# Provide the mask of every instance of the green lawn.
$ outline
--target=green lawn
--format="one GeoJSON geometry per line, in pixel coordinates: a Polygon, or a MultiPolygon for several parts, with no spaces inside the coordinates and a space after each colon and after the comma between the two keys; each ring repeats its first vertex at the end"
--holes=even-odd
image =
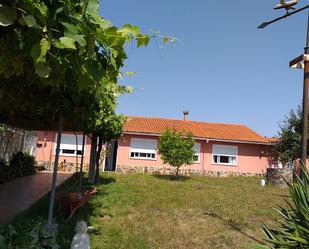
{"type": "MultiPolygon", "coordinates": [[[[279,217],[273,209],[278,204],[284,205],[284,197],[288,190],[269,186],[259,187],[259,178],[255,177],[212,178],[200,177],[182,178],[184,179],[176,181],[163,176],[155,176],[138,174],[132,175],[102,174],[101,183],[98,187],[98,192],[93,200],[79,210],[69,222],[65,222],[58,214],[57,221],[59,225],[59,240],[63,249],[69,248],[70,241],[74,233],[75,222],[82,219],[95,228],[90,232],[92,249],[121,249],[139,249],[155,248],[165,249],[169,248],[186,249],[190,248],[233,249],[250,248],[250,245],[263,240],[263,234],[261,230],[261,223],[273,225],[273,220],[279,217]]],[[[26,224],[30,219],[47,215],[48,198],[46,197],[37,204],[27,213],[19,217],[16,221],[26,224]]],[[[70,189],[74,185],[72,181],[63,188],[70,189]]]]}

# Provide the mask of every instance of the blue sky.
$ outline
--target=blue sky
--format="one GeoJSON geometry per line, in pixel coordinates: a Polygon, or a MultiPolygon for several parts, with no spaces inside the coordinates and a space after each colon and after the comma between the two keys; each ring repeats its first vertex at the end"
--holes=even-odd
{"type": "MultiPolygon", "coordinates": [[[[125,85],[131,85],[136,89],[134,93],[123,96],[119,99],[118,112],[128,115],[160,117],[182,119],[182,110],[189,110],[189,119],[200,121],[244,124],[261,134],[267,136],[276,136],[280,123],[291,109],[295,109],[302,100],[302,94],[303,74],[302,70],[289,69],[288,62],[302,53],[305,44],[307,15],[305,11],[261,30],[256,27],[262,22],[277,17],[285,12],[271,9],[278,1],[271,0],[253,1],[244,0],[232,1],[226,1],[194,0],[190,1],[162,0],[149,1],[135,0],[106,0],[100,2],[100,14],[117,26],[121,26],[127,23],[138,25],[143,33],[151,33],[151,30],[159,30],[162,35],[175,36],[183,42],[163,47],[160,39],[152,41],[148,47],[138,49],[129,45],[127,49],[129,58],[126,63],[125,71],[133,71],[138,74],[132,78],[126,78],[120,82],[125,85]]],[[[300,0],[298,6],[309,3],[304,0],[300,0]]]]}

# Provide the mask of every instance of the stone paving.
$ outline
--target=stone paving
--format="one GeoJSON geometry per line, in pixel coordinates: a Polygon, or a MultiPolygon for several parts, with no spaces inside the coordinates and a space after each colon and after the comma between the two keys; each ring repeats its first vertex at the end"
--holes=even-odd
{"type": "MultiPolygon", "coordinates": [[[[0,225],[3,225],[12,222],[16,216],[26,210],[50,191],[51,184],[52,180],[52,173],[48,172],[38,173],[36,175],[23,177],[10,182],[4,184],[0,184],[0,225]]],[[[69,178],[73,173],[58,173],[57,180],[57,186],[58,186],[69,178]]],[[[46,209],[46,216],[48,212],[46,209]]]]}

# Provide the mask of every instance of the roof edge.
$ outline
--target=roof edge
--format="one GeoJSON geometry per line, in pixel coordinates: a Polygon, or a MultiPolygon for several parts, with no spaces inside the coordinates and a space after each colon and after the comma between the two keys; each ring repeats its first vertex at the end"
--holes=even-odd
{"type": "MultiPolygon", "coordinates": [[[[233,140],[220,139],[199,137],[198,137],[194,137],[194,139],[197,139],[205,141],[209,141],[226,142],[235,143],[252,144],[269,145],[273,145],[273,143],[272,142],[268,142],[252,141],[233,140]]],[[[124,134],[133,135],[140,135],[151,136],[155,136],[159,137],[161,135],[157,133],[150,133],[134,132],[130,132],[124,131],[124,134]]]]}

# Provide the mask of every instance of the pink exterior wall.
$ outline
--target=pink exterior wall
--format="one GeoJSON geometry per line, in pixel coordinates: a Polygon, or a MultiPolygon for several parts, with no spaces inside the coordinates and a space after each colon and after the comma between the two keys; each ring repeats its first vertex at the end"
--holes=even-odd
{"type": "MultiPolygon", "coordinates": [[[[197,140],[195,141],[201,145],[200,158],[200,163],[195,163],[189,166],[183,166],[189,169],[221,171],[226,171],[248,173],[265,173],[268,166],[267,156],[265,156],[267,151],[270,147],[263,145],[252,144],[217,142],[201,140],[197,140]],[[228,145],[238,146],[238,161],[236,166],[213,164],[212,159],[212,148],[213,144],[228,145]]],[[[159,136],[131,135],[125,135],[119,139],[116,166],[144,166],[153,167],[170,166],[168,165],[164,165],[158,154],[155,160],[136,159],[130,158],[130,144],[131,138],[141,138],[159,140],[159,136]]],[[[44,161],[53,162],[55,157],[54,155],[56,143],[55,141],[56,137],[56,132],[52,132],[38,131],[38,144],[41,145],[37,150],[36,159],[38,161],[44,161]]],[[[86,144],[85,163],[89,163],[90,148],[91,141],[89,137],[87,137],[86,144]]],[[[63,162],[64,160],[75,163],[76,159],[75,156],[59,156],[59,162],[63,162]]],[[[75,134],[71,132],[66,132],[63,134],[75,134]]],[[[82,135],[79,132],[78,135],[82,135]]],[[[80,156],[79,161],[80,163],[80,156]]]]}
{"type": "Polygon", "coordinates": [[[246,173],[266,173],[266,168],[267,170],[268,164],[267,157],[264,156],[268,148],[264,145],[251,144],[235,143],[214,142],[212,141],[207,144],[205,140],[206,147],[205,156],[205,161],[206,169],[217,171],[230,171],[246,173]],[[212,159],[212,150],[213,144],[238,146],[238,161],[236,166],[213,164],[212,159]]]}
{"type": "MultiPolygon", "coordinates": [[[[55,158],[56,136],[56,132],[50,131],[39,131],[37,132],[38,140],[37,145],[40,145],[37,148],[36,156],[36,160],[39,161],[53,162],[55,158]]],[[[90,148],[91,141],[89,137],[86,136],[85,155],[84,160],[85,164],[89,162],[90,148]]],[[[59,162],[63,162],[65,160],[68,162],[76,163],[76,157],[74,156],[61,156],[60,154],[59,158],[59,162]]],[[[65,132],[62,134],[70,134],[74,135],[74,133],[72,132],[65,132]]],[[[75,133],[78,135],[82,135],[82,133],[75,133]]],[[[78,156],[79,160],[78,160],[80,163],[80,156],[78,156]]]]}
{"type": "MultiPolygon", "coordinates": [[[[195,163],[189,166],[185,166],[183,167],[194,169],[204,170],[223,171],[227,171],[247,173],[265,173],[268,165],[267,157],[265,155],[270,146],[251,144],[235,143],[213,142],[208,142],[204,140],[196,140],[196,142],[201,144],[200,163],[195,163]],[[236,166],[230,166],[217,164],[213,164],[212,159],[212,145],[214,144],[227,145],[238,146],[238,162],[236,166]]],[[[130,142],[131,138],[160,139],[156,136],[130,135],[124,135],[119,141],[118,147],[117,162],[116,161],[117,166],[148,166],[159,167],[164,165],[158,154],[156,160],[134,159],[130,158],[130,142]]]]}
{"type": "MultiPolygon", "coordinates": [[[[155,167],[165,165],[158,154],[157,153],[157,158],[154,160],[140,159],[136,159],[130,158],[130,139],[133,138],[142,138],[153,139],[158,141],[160,139],[156,136],[152,136],[132,135],[124,135],[123,137],[119,139],[117,155],[117,160],[116,164],[118,165],[129,166],[151,166],[155,167]]],[[[200,169],[202,166],[202,158],[201,156],[200,163],[195,163],[189,166],[186,167],[190,168],[195,169],[200,169]]],[[[201,143],[201,152],[203,147],[201,143]]]]}

